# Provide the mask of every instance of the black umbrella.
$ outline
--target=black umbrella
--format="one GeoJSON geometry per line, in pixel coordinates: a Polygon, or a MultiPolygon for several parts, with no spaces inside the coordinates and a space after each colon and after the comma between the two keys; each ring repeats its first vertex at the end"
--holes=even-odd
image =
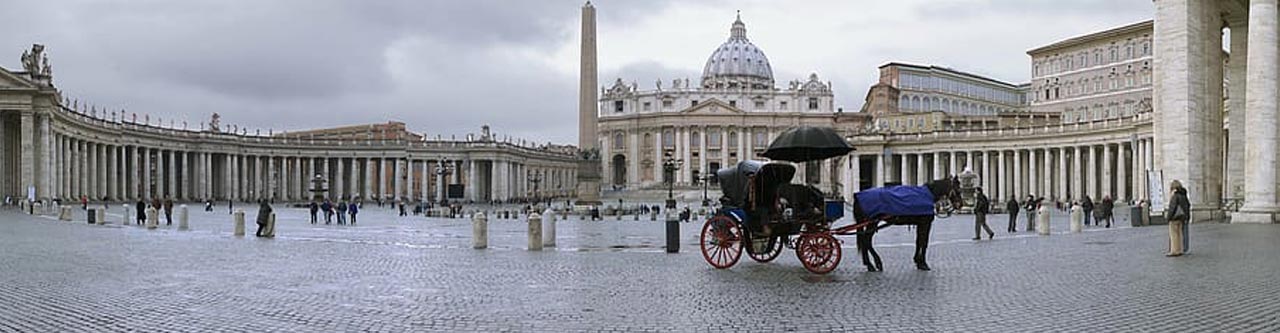
{"type": "Polygon", "coordinates": [[[762,156],[775,160],[795,162],[803,162],[826,159],[845,155],[854,150],[833,128],[801,126],[790,129],[781,133],[769,146],[762,156]]]}

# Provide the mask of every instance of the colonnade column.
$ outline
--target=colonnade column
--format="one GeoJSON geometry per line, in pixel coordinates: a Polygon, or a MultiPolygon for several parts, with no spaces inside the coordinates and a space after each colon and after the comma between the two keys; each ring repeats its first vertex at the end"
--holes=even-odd
{"type": "Polygon", "coordinates": [[[905,185],[909,184],[909,154],[900,154],[901,158],[899,175],[899,180],[901,184],[905,185]]]}
{"type": "Polygon", "coordinates": [[[1280,58],[1280,27],[1277,23],[1277,0],[1250,0],[1249,7],[1248,37],[1245,115],[1244,175],[1248,181],[1244,182],[1244,201],[1238,212],[1232,215],[1232,223],[1274,223],[1280,208],[1276,202],[1276,179],[1277,129],[1276,118],[1280,108],[1277,102],[1277,92],[1280,88],[1277,78],[1280,74],[1280,67],[1277,63],[1280,58]]]}
{"type": "Polygon", "coordinates": [[[933,168],[933,179],[943,179],[942,165],[941,163],[942,157],[940,152],[935,152],[931,154],[933,160],[932,164],[933,168]]]}
{"type": "Polygon", "coordinates": [[[1103,145],[1102,172],[1101,178],[1102,182],[1102,191],[1098,198],[1099,199],[1105,196],[1110,196],[1114,197],[1112,182],[1113,181],[1112,166],[1113,159],[1111,155],[1112,151],[1110,144],[1104,143],[1103,145]]]}
{"type": "Polygon", "coordinates": [[[1087,153],[1088,161],[1086,162],[1087,172],[1087,194],[1090,198],[1095,200],[1099,199],[1098,184],[1099,183],[1098,172],[1099,165],[1096,151],[1094,145],[1089,145],[1087,148],[1087,153]]]}
{"type": "Polygon", "coordinates": [[[1053,186],[1053,151],[1047,147],[1043,151],[1042,161],[1043,163],[1041,169],[1042,186],[1041,191],[1045,193],[1042,195],[1046,198],[1053,198],[1055,192],[1053,186]]]}
{"type": "Polygon", "coordinates": [[[925,161],[926,154],[922,153],[916,154],[917,162],[916,173],[917,185],[924,185],[927,181],[927,174],[926,170],[925,161]]]}
{"type": "Polygon", "coordinates": [[[850,195],[845,197],[846,200],[852,202],[852,193],[856,193],[861,191],[861,185],[860,181],[862,178],[861,174],[860,159],[860,155],[855,154],[848,156],[851,160],[852,178],[850,182],[849,187],[851,188],[850,195]]]}
{"type": "Polygon", "coordinates": [[[1068,186],[1069,188],[1068,181],[1071,178],[1068,178],[1068,153],[1066,147],[1057,147],[1057,168],[1056,172],[1058,185],[1056,193],[1059,199],[1066,203],[1071,203],[1066,199],[1069,197],[1068,186]]]}
{"type": "Polygon", "coordinates": [[[874,178],[876,188],[877,187],[883,187],[886,179],[887,179],[884,157],[885,156],[882,152],[875,154],[876,174],[874,178]]]}

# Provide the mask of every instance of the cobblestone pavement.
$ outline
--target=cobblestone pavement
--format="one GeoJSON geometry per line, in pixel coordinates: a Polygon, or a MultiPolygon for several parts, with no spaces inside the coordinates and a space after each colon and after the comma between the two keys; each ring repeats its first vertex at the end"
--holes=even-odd
{"type": "Polygon", "coordinates": [[[215,212],[192,211],[192,231],[178,232],[175,226],[153,230],[120,224],[119,206],[108,217],[110,226],[87,225],[79,211],[73,223],[26,215],[8,208],[0,214],[0,331],[551,331],[1012,331],[1163,332],[1186,331],[1279,331],[1280,285],[1273,282],[1280,269],[1280,225],[1193,225],[1191,255],[1165,259],[1166,227],[1090,229],[1080,234],[1066,234],[1065,217],[1056,215],[1054,236],[1003,233],[1005,216],[992,216],[995,240],[972,241],[972,217],[958,216],[936,222],[928,272],[916,271],[910,263],[912,230],[895,226],[876,236],[886,272],[865,273],[848,238],[842,265],[828,276],[809,275],[789,251],[771,264],[758,264],[745,258],[729,270],[715,270],[705,263],[695,246],[699,223],[682,224],[683,245],[679,254],[662,254],[662,223],[609,220],[605,222],[560,221],[558,247],[541,252],[524,251],[526,223],[518,220],[491,220],[490,250],[471,250],[469,221],[395,216],[387,209],[367,208],[358,226],[310,225],[302,209],[279,208],[278,238],[253,238],[253,207],[249,205],[249,237],[231,237],[231,220],[224,207],[215,212]]]}

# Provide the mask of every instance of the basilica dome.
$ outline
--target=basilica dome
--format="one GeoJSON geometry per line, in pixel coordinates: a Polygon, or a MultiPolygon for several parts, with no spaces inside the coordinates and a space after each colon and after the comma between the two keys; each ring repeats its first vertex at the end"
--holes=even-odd
{"type": "Polygon", "coordinates": [[[731,33],[728,40],[715,49],[707,61],[702,76],[702,87],[707,88],[735,88],[768,89],[772,88],[774,83],[771,66],[767,58],[763,52],[747,39],[745,26],[740,17],[732,24],[731,33]]]}

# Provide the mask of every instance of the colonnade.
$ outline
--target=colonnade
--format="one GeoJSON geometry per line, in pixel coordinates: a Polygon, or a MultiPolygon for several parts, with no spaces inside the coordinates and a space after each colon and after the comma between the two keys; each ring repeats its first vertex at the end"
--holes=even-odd
{"type": "Polygon", "coordinates": [[[978,184],[993,201],[1003,201],[1016,196],[1020,201],[1028,195],[1042,197],[1051,202],[1077,200],[1087,195],[1095,201],[1107,196],[1120,201],[1148,199],[1147,171],[1152,169],[1152,139],[1147,137],[1128,141],[1054,145],[1020,148],[980,148],[963,150],[872,153],[856,151],[847,165],[849,177],[845,179],[845,196],[848,197],[867,186],[881,187],[890,182],[912,185],[921,185],[930,180],[946,178],[969,171],[978,176],[978,184]]]}
{"type": "Polygon", "coordinates": [[[443,198],[479,202],[572,196],[576,183],[576,158],[572,153],[519,146],[497,141],[371,142],[348,140],[317,141],[170,129],[96,118],[57,106],[39,111],[0,112],[0,194],[13,198],[59,199],[77,202],[83,198],[96,202],[171,199],[179,201],[227,200],[244,201],[305,201],[314,198],[312,179],[318,176],[325,180],[328,199],[439,201],[443,198]]]}

